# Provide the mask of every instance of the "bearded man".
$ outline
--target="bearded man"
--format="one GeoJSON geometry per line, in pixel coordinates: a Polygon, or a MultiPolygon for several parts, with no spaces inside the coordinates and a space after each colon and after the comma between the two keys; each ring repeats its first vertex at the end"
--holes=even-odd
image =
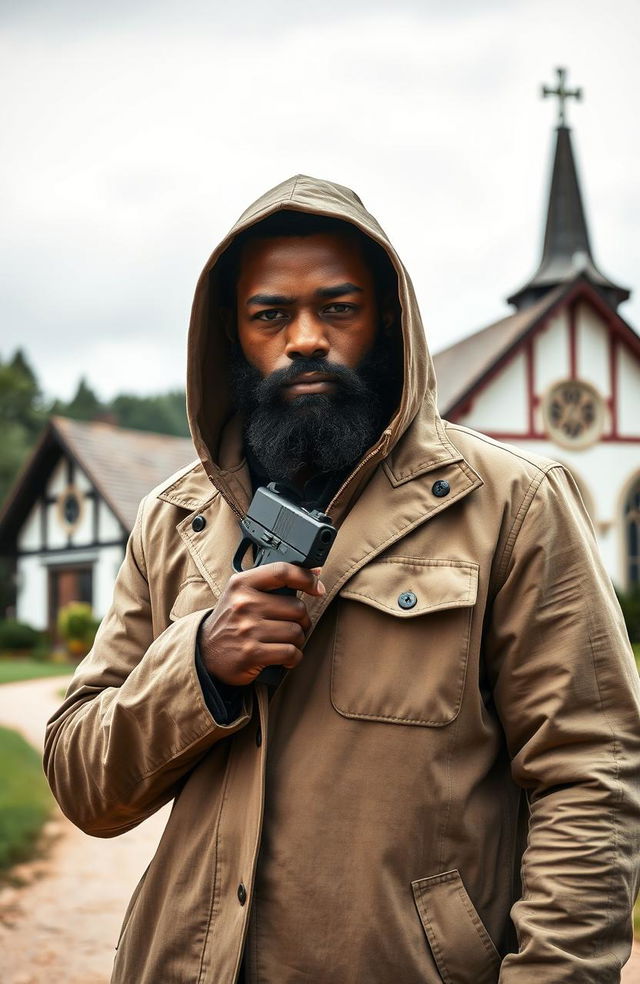
{"type": "Polygon", "coordinates": [[[384,233],[351,190],[300,175],[271,190],[246,212],[209,260],[196,289],[189,339],[187,403],[197,461],[154,489],[142,502],[115,589],[113,604],[48,729],[45,758],[49,781],[65,813],[86,832],[108,838],[131,828],[173,799],[167,831],[125,914],[113,976],[113,984],[362,984],[561,984],[614,984],[631,947],[630,913],[637,887],[640,743],[638,682],[624,625],[579,494],[565,468],[442,420],[437,412],[434,374],[410,280],[384,233]],[[339,532],[322,574],[279,562],[232,575],[239,524],[256,486],[275,480],[286,484],[292,499],[330,514],[339,532]],[[288,671],[275,689],[259,681],[262,670],[278,664],[288,671]]]}

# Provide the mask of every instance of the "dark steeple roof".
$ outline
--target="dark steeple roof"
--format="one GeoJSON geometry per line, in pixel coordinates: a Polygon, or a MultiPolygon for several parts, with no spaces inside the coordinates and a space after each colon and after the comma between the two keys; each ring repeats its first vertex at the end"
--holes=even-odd
{"type": "Polygon", "coordinates": [[[508,298],[508,302],[521,309],[532,305],[548,291],[562,284],[566,284],[582,273],[596,288],[614,309],[630,296],[630,291],[609,280],[598,268],[593,258],[571,142],[571,131],[564,123],[556,127],[557,136],[548,207],[542,259],[537,271],[525,285],[508,298]]]}

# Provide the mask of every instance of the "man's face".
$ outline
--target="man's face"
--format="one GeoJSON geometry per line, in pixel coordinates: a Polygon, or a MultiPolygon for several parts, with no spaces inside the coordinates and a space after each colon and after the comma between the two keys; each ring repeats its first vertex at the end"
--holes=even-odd
{"type": "Polygon", "coordinates": [[[293,361],[306,358],[324,359],[329,364],[325,373],[303,371],[281,389],[283,400],[294,401],[297,396],[312,394],[330,394],[336,390],[336,382],[331,380],[330,364],[354,369],[372,348],[377,330],[378,318],[375,290],[371,273],[354,238],[340,233],[323,233],[317,235],[254,240],[244,249],[237,287],[236,322],[239,342],[246,359],[264,377],[289,367],[293,361]]]}
{"type": "Polygon", "coordinates": [[[389,401],[398,397],[391,334],[381,327],[374,280],[356,236],[337,232],[254,240],[245,245],[237,283],[236,306],[237,337],[232,351],[232,386],[235,405],[245,412],[245,439],[271,480],[300,481],[314,473],[340,470],[356,463],[380,433],[389,414],[389,401]]]}

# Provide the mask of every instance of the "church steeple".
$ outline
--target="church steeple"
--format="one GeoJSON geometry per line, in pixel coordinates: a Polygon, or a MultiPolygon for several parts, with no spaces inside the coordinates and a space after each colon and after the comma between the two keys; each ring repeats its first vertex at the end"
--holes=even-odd
{"type": "Polygon", "coordinates": [[[582,99],[582,89],[570,90],[565,88],[565,69],[558,69],[558,86],[556,90],[543,86],[542,96],[557,95],[559,102],[559,115],[554,162],[551,180],[542,258],[537,271],[525,285],[507,299],[518,309],[530,306],[548,291],[561,284],[569,282],[582,273],[599,291],[614,309],[630,296],[630,291],[612,282],[598,269],[593,258],[572,147],[570,129],[566,126],[565,101],[569,98],[582,99]]]}

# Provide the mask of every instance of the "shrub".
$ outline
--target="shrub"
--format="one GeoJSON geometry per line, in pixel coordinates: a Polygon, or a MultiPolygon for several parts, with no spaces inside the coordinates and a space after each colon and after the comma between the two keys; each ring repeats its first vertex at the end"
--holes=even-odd
{"type": "Polygon", "coordinates": [[[41,643],[41,633],[29,625],[14,619],[7,619],[0,621],[0,650],[7,650],[13,652],[22,652],[26,653],[35,648],[41,643]]]}
{"type": "Polygon", "coordinates": [[[83,656],[90,650],[100,621],[95,619],[90,605],[83,602],[72,602],[60,609],[58,616],[58,631],[71,653],[77,656],[83,656]]]}

